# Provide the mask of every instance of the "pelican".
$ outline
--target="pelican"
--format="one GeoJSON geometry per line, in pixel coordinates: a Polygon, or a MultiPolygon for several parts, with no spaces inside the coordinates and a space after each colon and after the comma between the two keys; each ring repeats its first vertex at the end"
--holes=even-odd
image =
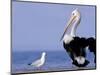
{"type": "Polygon", "coordinates": [[[68,22],[66,28],[65,26],[64,32],[61,38],[62,41],[63,39],[63,45],[65,49],[71,58],[73,62],[71,63],[79,67],[83,67],[89,64],[89,62],[90,61],[86,60],[86,54],[85,49],[88,45],[87,39],[83,37],[80,37],[76,36],[76,30],[80,23],[81,19],[81,14],[77,8],[71,13],[71,16],[68,22]]]}
{"type": "Polygon", "coordinates": [[[37,60],[33,62],[28,64],[29,65],[33,66],[34,67],[38,68],[44,65],[45,61],[46,52],[43,52],[40,59],[37,59],[37,60]]]}

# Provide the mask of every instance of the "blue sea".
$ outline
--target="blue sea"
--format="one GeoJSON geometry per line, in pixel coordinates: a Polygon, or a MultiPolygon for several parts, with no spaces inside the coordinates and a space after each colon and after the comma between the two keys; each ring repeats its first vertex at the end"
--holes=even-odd
{"type": "MultiPolygon", "coordinates": [[[[72,61],[66,52],[67,51],[57,51],[57,50],[55,51],[51,50],[53,51],[48,50],[47,52],[46,50],[46,61],[44,65],[39,69],[29,65],[27,64],[30,63],[40,58],[41,57],[41,53],[44,51],[13,51],[12,54],[12,73],[21,73],[34,72],[38,72],[49,71],[53,71],[68,70],[77,70],[78,68],[76,66],[72,65],[72,61]]],[[[87,57],[86,57],[90,62],[86,67],[86,68],[91,69],[91,68],[95,68],[94,60],[94,56],[93,53],[92,53],[88,51],[87,52],[87,57]]]]}

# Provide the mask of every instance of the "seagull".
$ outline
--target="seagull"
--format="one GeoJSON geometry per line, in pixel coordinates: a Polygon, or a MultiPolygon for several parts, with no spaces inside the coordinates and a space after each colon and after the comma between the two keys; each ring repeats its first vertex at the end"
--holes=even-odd
{"type": "Polygon", "coordinates": [[[33,62],[28,64],[29,65],[33,66],[38,68],[39,67],[43,66],[45,62],[46,52],[43,52],[40,59],[37,59],[37,60],[33,62]]]}

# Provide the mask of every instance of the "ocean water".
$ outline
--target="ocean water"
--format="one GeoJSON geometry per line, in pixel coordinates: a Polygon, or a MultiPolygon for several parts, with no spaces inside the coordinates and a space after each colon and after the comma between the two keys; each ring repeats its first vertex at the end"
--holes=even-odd
{"type": "MultiPolygon", "coordinates": [[[[66,52],[67,51],[46,51],[46,59],[45,63],[41,68],[37,68],[27,64],[30,63],[40,58],[41,57],[41,53],[44,51],[15,51],[13,52],[12,53],[12,73],[21,73],[34,72],[38,72],[49,71],[53,71],[68,70],[75,70],[79,68],[77,67],[73,65],[72,66],[72,61],[66,52]]],[[[92,53],[88,51],[87,52],[87,57],[85,58],[91,62],[84,68],[92,69],[90,68],[95,68],[94,60],[94,56],[93,53],[92,53]]]]}

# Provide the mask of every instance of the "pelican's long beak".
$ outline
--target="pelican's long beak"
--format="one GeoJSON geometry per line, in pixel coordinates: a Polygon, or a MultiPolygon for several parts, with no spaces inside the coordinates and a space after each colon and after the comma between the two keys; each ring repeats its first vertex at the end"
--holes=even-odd
{"type": "Polygon", "coordinates": [[[70,28],[75,20],[76,16],[74,15],[73,14],[70,18],[70,19],[67,24],[67,25],[64,30],[64,32],[60,40],[60,42],[63,38],[68,29],[70,28]]]}

